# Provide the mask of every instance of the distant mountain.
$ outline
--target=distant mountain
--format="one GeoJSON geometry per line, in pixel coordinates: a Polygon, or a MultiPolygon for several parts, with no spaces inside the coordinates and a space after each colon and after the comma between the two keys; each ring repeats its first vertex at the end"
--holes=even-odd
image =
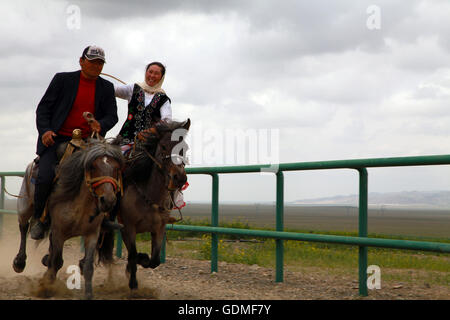
{"type": "MultiPolygon", "coordinates": [[[[402,192],[394,192],[386,193],[370,192],[368,195],[368,204],[374,206],[400,206],[417,207],[450,208],[450,191],[404,191],[402,192]]],[[[286,201],[284,205],[304,205],[345,206],[358,206],[359,197],[356,193],[351,195],[340,195],[329,197],[296,200],[292,201],[286,201]]],[[[5,196],[5,209],[12,210],[16,210],[16,199],[5,196]]],[[[226,201],[221,201],[220,205],[231,204],[251,204],[248,202],[226,201]]],[[[275,201],[261,201],[253,203],[254,205],[259,204],[274,205],[275,201]]],[[[203,202],[188,201],[188,204],[209,204],[209,201],[203,202]]]]}
{"type": "MultiPolygon", "coordinates": [[[[372,192],[368,194],[368,201],[369,205],[383,205],[416,206],[450,207],[450,191],[404,191],[402,192],[398,192],[382,193],[372,192]]],[[[311,204],[334,205],[351,205],[358,206],[359,195],[338,195],[338,196],[319,198],[298,200],[291,202],[294,204],[311,204]]]]}

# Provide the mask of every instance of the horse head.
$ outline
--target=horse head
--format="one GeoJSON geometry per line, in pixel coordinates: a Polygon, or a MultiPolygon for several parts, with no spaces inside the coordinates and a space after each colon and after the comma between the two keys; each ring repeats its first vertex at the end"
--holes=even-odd
{"type": "Polygon", "coordinates": [[[174,191],[183,187],[187,181],[187,177],[185,169],[186,159],[186,152],[188,148],[186,143],[185,138],[190,126],[190,118],[186,122],[172,122],[169,124],[158,124],[155,128],[159,138],[159,142],[156,149],[155,156],[155,162],[158,167],[164,174],[166,178],[166,186],[168,191],[174,191]]]}
{"type": "Polygon", "coordinates": [[[100,212],[110,212],[114,207],[117,200],[117,193],[123,191],[122,178],[122,172],[124,165],[124,161],[119,148],[109,144],[104,141],[100,141],[92,140],[92,141],[87,148],[84,163],[85,182],[90,192],[94,197],[96,202],[96,206],[100,212]]]}

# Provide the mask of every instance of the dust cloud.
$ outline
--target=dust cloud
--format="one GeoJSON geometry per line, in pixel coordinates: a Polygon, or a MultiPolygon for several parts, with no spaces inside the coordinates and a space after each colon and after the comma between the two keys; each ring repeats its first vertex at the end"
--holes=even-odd
{"type": "MultiPolygon", "coordinates": [[[[48,253],[49,239],[38,242],[27,236],[27,257],[25,269],[20,273],[16,273],[12,266],[13,261],[19,250],[20,244],[20,233],[16,215],[3,216],[3,222],[0,240],[0,300],[23,299],[84,299],[84,278],[81,276],[81,289],[68,289],[67,280],[72,273],[67,273],[68,267],[72,265],[78,266],[78,262],[84,255],[80,246],[80,238],[74,238],[66,241],[63,253],[64,265],[58,272],[56,281],[49,283],[43,277],[47,269],[41,262],[43,256],[48,253]]],[[[128,278],[125,271],[126,259],[117,259],[112,265],[107,266],[95,264],[94,268],[93,283],[94,299],[159,299],[160,294],[158,290],[152,287],[141,286],[132,293],[128,287],[128,278]]],[[[139,283],[143,284],[146,280],[138,272],[137,277],[139,283]]]]}

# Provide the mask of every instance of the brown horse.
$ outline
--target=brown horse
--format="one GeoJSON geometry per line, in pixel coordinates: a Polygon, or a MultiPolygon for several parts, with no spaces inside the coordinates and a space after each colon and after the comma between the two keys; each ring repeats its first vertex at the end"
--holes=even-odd
{"type": "MultiPolygon", "coordinates": [[[[52,283],[56,278],[56,274],[63,264],[62,254],[64,242],[70,238],[77,236],[84,236],[85,257],[82,271],[85,279],[85,298],[92,299],[92,281],[94,256],[98,241],[102,222],[106,214],[112,210],[116,203],[116,195],[121,189],[121,174],[124,162],[120,148],[105,142],[91,139],[86,148],[74,153],[58,167],[58,179],[49,198],[47,207],[51,222],[49,238],[50,242],[49,253],[42,262],[49,267],[42,280],[52,283]]],[[[13,262],[13,267],[16,272],[22,272],[25,267],[26,255],[26,240],[29,222],[33,212],[33,185],[30,178],[32,165],[28,165],[22,185],[18,204],[19,224],[21,235],[21,243],[19,252],[13,262]]]]}
{"type": "Polygon", "coordinates": [[[173,206],[173,192],[183,187],[186,182],[187,178],[182,159],[187,146],[183,139],[190,126],[190,120],[183,122],[172,122],[168,124],[160,124],[150,129],[145,142],[137,144],[133,154],[127,162],[124,174],[124,194],[120,202],[119,221],[125,226],[121,230],[122,237],[128,252],[128,263],[126,269],[130,276],[129,281],[129,289],[137,289],[136,272],[138,263],[146,268],[156,268],[160,263],[160,252],[165,233],[165,227],[170,217],[169,213],[173,206]],[[151,232],[152,242],[151,259],[146,253],[138,253],[136,247],[136,233],[151,232]]]}

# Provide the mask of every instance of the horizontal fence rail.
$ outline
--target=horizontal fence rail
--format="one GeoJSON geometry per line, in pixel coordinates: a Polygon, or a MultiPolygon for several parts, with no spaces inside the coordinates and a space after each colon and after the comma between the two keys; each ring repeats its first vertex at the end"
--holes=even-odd
{"type": "Polygon", "coordinates": [[[285,240],[295,240],[313,242],[332,243],[350,245],[359,245],[384,248],[401,249],[417,250],[444,253],[450,253],[450,243],[405,240],[385,239],[362,237],[346,236],[328,235],[297,233],[293,232],[245,229],[218,227],[197,226],[189,225],[168,225],[166,230],[182,231],[211,233],[233,235],[249,236],[267,238],[271,238],[285,240]]]}
{"type": "MultiPolygon", "coordinates": [[[[218,272],[218,234],[224,234],[250,236],[276,239],[276,282],[283,282],[283,240],[291,240],[343,244],[344,245],[354,245],[359,247],[359,295],[368,296],[367,281],[367,247],[377,247],[450,253],[450,244],[446,243],[372,238],[368,237],[368,175],[367,168],[442,165],[450,165],[450,155],[433,155],[431,156],[398,157],[308,162],[284,163],[276,165],[271,164],[215,167],[200,167],[186,168],[187,174],[203,174],[210,175],[212,179],[211,226],[173,225],[167,225],[166,230],[185,231],[192,231],[211,234],[211,272],[218,272]],[[325,170],[331,169],[353,169],[359,172],[359,200],[358,237],[316,234],[293,233],[284,231],[284,171],[325,170]],[[276,176],[276,210],[275,214],[276,226],[274,231],[266,230],[224,228],[218,227],[219,221],[219,174],[244,173],[254,173],[256,172],[273,172],[276,176]]],[[[0,204],[0,213],[15,213],[17,212],[4,209],[5,176],[23,176],[24,172],[0,172],[1,183],[0,204]]],[[[119,232],[116,251],[116,255],[120,257],[122,253],[122,243],[119,232]]],[[[165,261],[165,245],[161,257],[161,262],[165,261]]],[[[0,214],[0,234],[1,230],[2,215],[0,214]]]]}

